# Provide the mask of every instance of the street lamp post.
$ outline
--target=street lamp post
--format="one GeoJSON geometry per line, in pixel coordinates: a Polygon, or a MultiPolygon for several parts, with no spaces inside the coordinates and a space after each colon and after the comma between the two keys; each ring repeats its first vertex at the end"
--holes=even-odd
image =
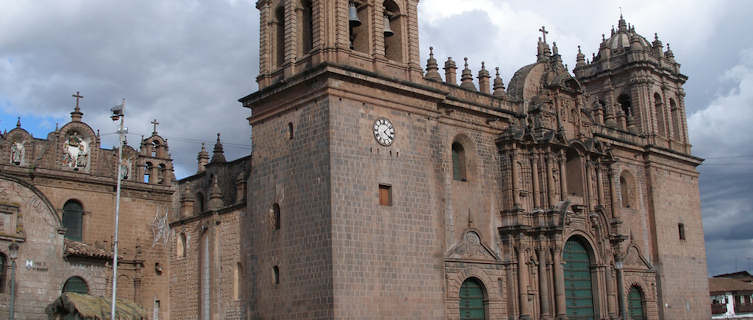
{"type": "Polygon", "coordinates": [[[115,219],[114,230],[113,253],[113,274],[111,310],[111,319],[116,319],[116,305],[117,283],[118,255],[119,208],[121,188],[122,173],[122,152],[124,139],[124,135],[128,132],[124,127],[124,119],[125,99],[123,99],[121,104],[111,108],[112,113],[111,118],[114,121],[120,121],[118,135],[119,133],[119,149],[118,166],[116,196],[115,219]]]}
{"type": "Polygon", "coordinates": [[[9,255],[11,262],[11,275],[10,302],[9,313],[10,311],[9,319],[14,320],[14,316],[15,310],[14,312],[15,294],[15,279],[16,261],[18,254],[19,245],[14,241],[9,245],[9,255]]]}

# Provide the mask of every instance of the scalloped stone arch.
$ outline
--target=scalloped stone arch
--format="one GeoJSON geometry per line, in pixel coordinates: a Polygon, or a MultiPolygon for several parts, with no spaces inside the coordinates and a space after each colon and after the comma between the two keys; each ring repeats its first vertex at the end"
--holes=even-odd
{"type": "Polygon", "coordinates": [[[449,274],[447,274],[447,297],[452,298],[458,298],[460,288],[463,282],[469,278],[476,278],[483,286],[486,291],[487,299],[490,291],[496,289],[497,286],[494,280],[481,269],[475,266],[469,266],[464,268],[460,272],[449,274]]]}
{"type": "MultiPolygon", "coordinates": [[[[579,237],[584,240],[589,247],[590,258],[593,259],[592,264],[601,264],[605,262],[600,251],[594,243],[597,243],[593,237],[588,233],[580,229],[572,229],[563,239],[563,249],[565,243],[575,237],[579,237]]],[[[562,248],[559,253],[561,257],[563,253],[562,248]]]]}

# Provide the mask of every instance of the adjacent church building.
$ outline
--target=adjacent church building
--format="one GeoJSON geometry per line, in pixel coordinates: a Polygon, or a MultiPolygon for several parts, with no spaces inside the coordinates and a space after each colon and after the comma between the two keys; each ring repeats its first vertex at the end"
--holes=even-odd
{"type": "MultiPolygon", "coordinates": [[[[17,284],[17,319],[39,319],[45,306],[65,290],[100,295],[109,294],[117,165],[124,167],[118,296],[141,304],[151,319],[706,319],[711,317],[697,171],[702,159],[692,155],[688,138],[683,85],[687,79],[671,51],[655,34],[650,42],[622,17],[589,60],[578,50],[574,69],[569,70],[543,27],[530,64],[519,69],[507,83],[482,62],[447,59],[440,65],[431,48],[425,66],[419,60],[417,0],[258,0],[261,21],[259,90],[240,99],[254,132],[252,154],[235,160],[226,160],[220,134],[210,153],[202,144],[195,174],[176,181],[167,141],[156,132],[140,141],[139,150],[126,146],[119,164],[116,150],[101,148],[99,134],[83,122],[77,99],[71,121],[42,139],[28,134],[20,124],[0,138],[0,248],[0,262],[7,266],[7,243],[20,244],[17,284]]],[[[3,268],[0,290],[0,312],[8,311],[8,268],[3,268]]]]}

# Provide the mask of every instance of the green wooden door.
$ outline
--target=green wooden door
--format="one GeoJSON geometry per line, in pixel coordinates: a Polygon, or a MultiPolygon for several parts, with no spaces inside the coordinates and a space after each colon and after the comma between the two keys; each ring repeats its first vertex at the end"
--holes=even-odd
{"type": "Polygon", "coordinates": [[[474,279],[467,279],[462,285],[460,289],[460,319],[485,319],[484,304],[483,300],[484,298],[483,289],[480,283],[474,279]]]}
{"type": "Polygon", "coordinates": [[[643,301],[642,296],[638,288],[634,287],[631,287],[628,297],[628,310],[629,316],[631,320],[645,320],[643,301]]]}
{"type": "Polygon", "coordinates": [[[563,256],[564,264],[564,273],[567,317],[574,320],[590,320],[594,319],[593,301],[592,292],[592,283],[590,269],[590,259],[586,249],[580,242],[573,240],[569,240],[565,246],[563,256]]]}

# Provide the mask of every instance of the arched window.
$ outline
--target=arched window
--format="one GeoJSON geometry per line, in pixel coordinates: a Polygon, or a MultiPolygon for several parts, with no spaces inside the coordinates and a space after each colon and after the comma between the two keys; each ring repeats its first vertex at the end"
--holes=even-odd
{"type": "Polygon", "coordinates": [[[182,233],[179,233],[176,245],[176,253],[177,257],[184,257],[185,255],[186,236],[185,233],[181,232],[182,233]]]}
{"type": "Polygon", "coordinates": [[[351,49],[365,53],[370,53],[371,41],[370,42],[371,37],[370,33],[371,27],[371,21],[369,13],[371,7],[358,1],[353,0],[349,2],[349,19],[350,35],[351,49]],[[355,11],[355,17],[351,17],[350,12],[355,11]]]}
{"type": "Polygon", "coordinates": [[[460,300],[459,305],[460,315],[460,319],[486,319],[485,312],[485,299],[484,288],[480,281],[474,278],[469,278],[463,282],[460,289],[459,296],[460,300]]]}
{"type": "Polygon", "coordinates": [[[299,31],[299,47],[298,57],[301,57],[311,51],[313,47],[313,8],[310,0],[301,0],[300,6],[298,11],[299,31]]]}
{"type": "Polygon", "coordinates": [[[65,238],[76,241],[82,241],[82,234],[83,212],[83,208],[81,204],[77,201],[73,200],[69,200],[64,204],[63,209],[62,221],[63,225],[66,229],[65,238]]]}
{"type": "Polygon", "coordinates": [[[464,149],[461,143],[455,141],[452,145],[452,161],[453,179],[460,181],[467,181],[466,158],[464,149]]]}
{"type": "Polygon", "coordinates": [[[402,24],[403,18],[401,14],[400,9],[394,0],[388,0],[384,2],[384,33],[385,56],[390,60],[401,62],[403,62],[402,37],[403,39],[402,24]]]}
{"type": "Polygon", "coordinates": [[[156,141],[156,140],[152,142],[151,152],[151,156],[153,157],[157,157],[158,155],[158,150],[160,145],[158,141],[156,141]]]}
{"type": "Polygon", "coordinates": [[[82,277],[74,276],[75,277],[68,278],[65,283],[62,290],[63,293],[68,292],[78,293],[83,294],[88,294],[89,290],[88,286],[82,277]]]}
{"type": "Polygon", "coordinates": [[[631,98],[626,94],[621,94],[617,99],[626,117],[629,118],[633,115],[633,112],[631,98]]]}
{"type": "Polygon", "coordinates": [[[281,228],[281,219],[280,208],[279,204],[275,203],[274,205],[273,203],[273,211],[274,229],[276,230],[280,230],[281,228]]]}
{"type": "Polygon", "coordinates": [[[567,180],[566,184],[567,188],[567,192],[571,195],[582,197],[584,196],[583,179],[583,172],[582,167],[581,158],[577,151],[573,149],[568,149],[566,156],[566,176],[567,180]]]}
{"type": "Polygon", "coordinates": [[[274,56],[276,60],[275,61],[275,65],[280,68],[283,64],[285,59],[285,12],[284,8],[281,4],[275,11],[276,26],[275,31],[275,52],[274,56]]]}
{"type": "Polygon", "coordinates": [[[647,319],[644,308],[645,306],[642,291],[638,287],[634,286],[630,288],[628,296],[628,312],[630,320],[645,320],[647,319]]]}
{"type": "Polygon", "coordinates": [[[663,106],[662,100],[661,96],[656,92],[654,95],[655,110],[657,125],[657,134],[662,136],[666,136],[665,121],[663,106]]]}
{"type": "Polygon", "coordinates": [[[152,176],[153,166],[151,162],[146,162],[144,171],[143,182],[145,183],[149,183],[151,182],[152,176]]]}
{"type": "Polygon", "coordinates": [[[276,286],[277,285],[280,283],[280,279],[279,270],[278,266],[274,266],[273,269],[273,282],[276,286]]]}
{"type": "Polygon", "coordinates": [[[294,137],[294,127],[292,122],[289,122],[288,125],[288,136],[289,140],[292,140],[294,137]]]}
{"type": "Polygon", "coordinates": [[[673,138],[679,140],[681,139],[681,135],[680,133],[681,131],[682,121],[680,118],[680,111],[675,102],[672,98],[669,100],[672,119],[672,123],[673,127],[672,130],[673,134],[673,138]]]}
{"type": "Polygon", "coordinates": [[[196,205],[195,210],[196,208],[197,213],[201,213],[205,211],[206,210],[205,205],[205,201],[203,193],[199,192],[196,195],[196,205]]]}
{"type": "Polygon", "coordinates": [[[200,320],[211,320],[211,280],[210,263],[211,259],[210,254],[210,247],[208,231],[203,231],[200,238],[199,247],[200,262],[199,269],[199,298],[200,320]]]}
{"type": "Polygon", "coordinates": [[[626,171],[623,171],[620,176],[619,180],[620,184],[620,191],[622,203],[622,208],[631,208],[635,207],[635,189],[634,180],[631,174],[626,171]]]}
{"type": "Polygon", "coordinates": [[[5,293],[5,288],[7,273],[7,258],[5,254],[1,253],[0,254],[0,293],[5,293]]]}
{"type": "Polygon", "coordinates": [[[592,276],[590,271],[591,263],[589,254],[586,245],[575,239],[571,239],[567,241],[563,250],[564,272],[564,284],[566,300],[566,312],[569,319],[594,319],[592,276]]]}

